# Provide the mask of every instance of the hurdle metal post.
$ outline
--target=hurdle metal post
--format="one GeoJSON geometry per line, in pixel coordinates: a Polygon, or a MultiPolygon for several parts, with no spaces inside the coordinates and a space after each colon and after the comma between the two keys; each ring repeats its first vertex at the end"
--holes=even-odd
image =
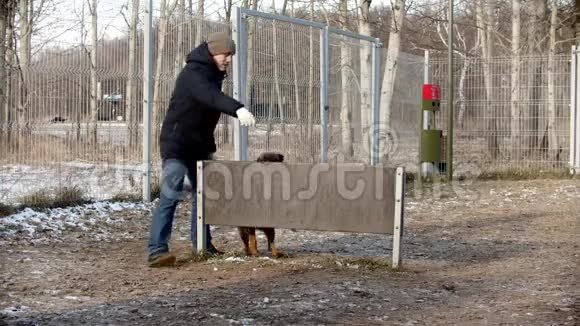
{"type": "Polygon", "coordinates": [[[207,236],[206,231],[204,211],[204,175],[203,171],[204,167],[204,161],[198,161],[197,164],[197,222],[197,253],[200,253],[206,250],[206,242],[207,236]]]}
{"type": "Polygon", "coordinates": [[[396,169],[395,196],[394,226],[393,235],[392,260],[392,268],[397,269],[401,264],[401,239],[403,234],[404,208],[404,197],[405,175],[405,170],[402,166],[396,169]]]}

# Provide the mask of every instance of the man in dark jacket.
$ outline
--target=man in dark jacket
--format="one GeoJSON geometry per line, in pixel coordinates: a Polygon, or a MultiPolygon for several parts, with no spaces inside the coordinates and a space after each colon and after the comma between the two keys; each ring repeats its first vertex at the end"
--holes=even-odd
{"type": "MultiPolygon", "coordinates": [[[[238,101],[222,93],[221,88],[228,67],[235,52],[235,44],[226,33],[214,33],[204,42],[187,55],[186,64],[177,78],[175,86],[162,127],[160,138],[160,145],[163,178],[158,206],[154,213],[148,246],[149,252],[149,263],[151,267],[174,265],[175,256],[169,253],[168,245],[170,238],[175,210],[182,195],[184,178],[186,173],[191,183],[192,189],[196,190],[196,164],[198,160],[211,160],[216,150],[214,135],[215,128],[222,113],[238,118],[242,126],[253,126],[255,122],[254,116],[238,101]]],[[[194,248],[197,242],[196,196],[194,196],[191,218],[191,238],[194,248]]],[[[207,225],[207,250],[211,253],[220,253],[212,244],[209,227],[207,225]]]]}

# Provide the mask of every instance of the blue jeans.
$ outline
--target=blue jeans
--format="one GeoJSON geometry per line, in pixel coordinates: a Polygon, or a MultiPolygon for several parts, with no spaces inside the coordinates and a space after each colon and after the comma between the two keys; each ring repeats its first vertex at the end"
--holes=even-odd
{"type": "MultiPolygon", "coordinates": [[[[151,226],[148,247],[149,257],[169,252],[168,244],[170,240],[175,211],[180,200],[184,198],[186,194],[183,190],[184,177],[187,174],[193,190],[193,199],[191,215],[191,240],[194,248],[196,248],[197,240],[197,197],[196,193],[197,183],[197,171],[195,163],[190,163],[175,159],[168,159],[163,161],[162,166],[162,181],[159,202],[157,207],[154,212],[151,226]]],[[[209,225],[206,225],[207,239],[207,247],[209,248],[211,244],[211,237],[209,225]]]]}

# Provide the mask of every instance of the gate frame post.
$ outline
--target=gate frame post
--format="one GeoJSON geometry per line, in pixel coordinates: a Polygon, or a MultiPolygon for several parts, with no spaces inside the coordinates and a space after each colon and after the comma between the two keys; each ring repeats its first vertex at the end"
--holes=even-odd
{"type": "MultiPolygon", "coordinates": [[[[245,105],[246,83],[247,76],[246,55],[246,40],[247,40],[244,20],[244,16],[240,7],[235,7],[233,11],[231,19],[232,33],[232,37],[236,44],[237,50],[237,54],[233,56],[233,97],[237,100],[245,105]]],[[[248,129],[240,125],[239,119],[234,119],[234,160],[243,161],[247,160],[248,138],[248,129]]]]}
{"type": "Polygon", "coordinates": [[[570,70],[571,76],[570,94],[571,98],[570,103],[570,141],[569,152],[570,150],[569,162],[570,174],[576,174],[580,173],[580,113],[578,110],[579,87],[578,86],[578,49],[574,44],[571,49],[571,66],[570,70]]]}

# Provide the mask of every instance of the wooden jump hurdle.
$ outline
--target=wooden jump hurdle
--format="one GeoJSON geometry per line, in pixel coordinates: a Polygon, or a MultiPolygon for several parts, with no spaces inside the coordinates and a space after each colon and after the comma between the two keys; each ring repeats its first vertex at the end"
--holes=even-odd
{"type": "Polygon", "coordinates": [[[267,227],[308,230],[387,234],[393,235],[392,258],[392,267],[397,268],[401,263],[400,247],[403,230],[405,169],[401,167],[396,169],[362,164],[312,164],[264,163],[240,161],[199,161],[197,167],[198,185],[197,189],[198,251],[204,251],[206,241],[205,224],[218,225],[267,227]]]}

